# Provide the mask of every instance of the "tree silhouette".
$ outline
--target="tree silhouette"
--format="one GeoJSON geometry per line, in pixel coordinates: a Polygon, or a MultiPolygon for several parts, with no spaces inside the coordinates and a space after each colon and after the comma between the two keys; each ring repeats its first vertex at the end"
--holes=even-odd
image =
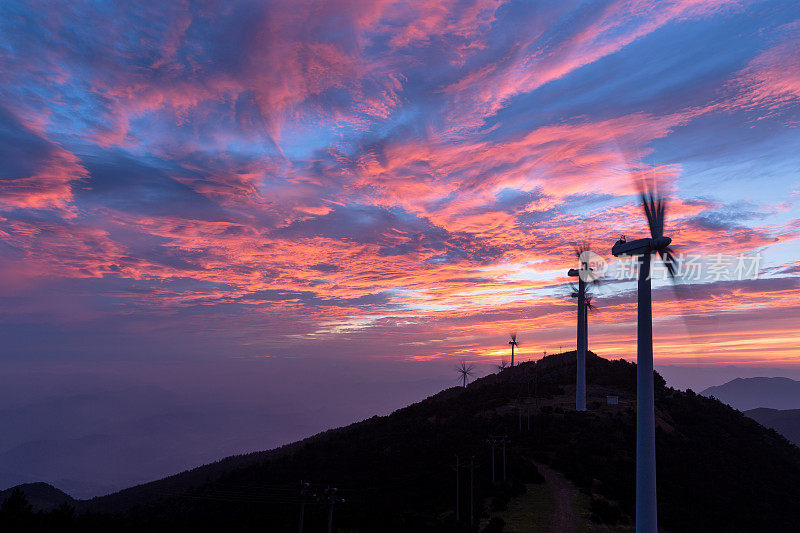
{"type": "Polygon", "coordinates": [[[25,495],[21,489],[17,486],[11,493],[0,505],[0,523],[7,527],[12,531],[16,528],[20,528],[24,525],[30,525],[33,517],[33,510],[25,495]]]}

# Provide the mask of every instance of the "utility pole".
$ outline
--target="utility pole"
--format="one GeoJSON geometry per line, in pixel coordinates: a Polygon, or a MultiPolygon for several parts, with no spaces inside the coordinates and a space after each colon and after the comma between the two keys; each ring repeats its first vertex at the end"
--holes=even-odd
{"type": "Polygon", "coordinates": [[[491,447],[492,453],[492,480],[493,484],[496,480],[495,471],[495,446],[502,443],[503,455],[503,470],[502,479],[505,483],[506,479],[506,461],[505,444],[507,440],[507,435],[501,436],[490,436],[487,442],[489,442],[491,447]]]}
{"type": "Polygon", "coordinates": [[[506,480],[506,448],[505,443],[506,445],[506,441],[505,436],[502,441],[503,451],[503,482],[507,481],[506,480]]]}
{"type": "Polygon", "coordinates": [[[334,508],[334,504],[338,502],[342,504],[345,500],[336,496],[338,489],[329,487],[325,491],[329,504],[328,527],[327,532],[332,533],[333,514],[334,508]]]}
{"type": "Polygon", "coordinates": [[[474,456],[471,456],[470,465],[470,527],[474,527],[474,456]]]}
{"type": "Polygon", "coordinates": [[[304,511],[307,497],[310,491],[310,484],[306,482],[301,482],[301,488],[300,493],[301,499],[300,508],[299,533],[303,533],[304,521],[304,511]]]}
{"type": "Polygon", "coordinates": [[[491,436],[487,441],[490,445],[491,449],[492,481],[492,483],[495,483],[495,438],[491,436]]]}
{"type": "Polygon", "coordinates": [[[456,501],[455,512],[456,522],[459,522],[460,518],[460,504],[459,499],[460,501],[460,495],[459,470],[460,468],[458,455],[455,456],[456,460],[455,468],[456,474],[456,501]]]}
{"type": "Polygon", "coordinates": [[[299,529],[299,533],[303,533],[304,517],[304,515],[305,501],[301,501],[300,510],[299,529]]]}

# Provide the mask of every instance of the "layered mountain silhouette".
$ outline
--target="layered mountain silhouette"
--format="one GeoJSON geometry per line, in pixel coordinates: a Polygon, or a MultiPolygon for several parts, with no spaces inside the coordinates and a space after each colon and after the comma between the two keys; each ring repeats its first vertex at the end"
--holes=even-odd
{"type": "Polygon", "coordinates": [[[800,382],[789,378],[781,377],[754,377],[752,378],[737,378],[722,385],[710,387],[700,393],[704,396],[713,397],[737,409],[744,411],[758,408],[785,409],[800,409],[800,382]]]}
{"type": "Polygon", "coordinates": [[[793,380],[785,377],[755,377],[751,378],[738,378],[719,386],[710,387],[701,392],[702,395],[715,398],[741,411],[746,415],[768,428],[772,428],[795,444],[800,446],[800,381],[793,380]]]}
{"type": "MultiPolygon", "coordinates": [[[[0,528],[8,524],[40,532],[73,528],[84,531],[297,531],[303,501],[305,531],[324,531],[331,510],[329,497],[337,487],[333,505],[333,530],[342,532],[477,531],[536,531],[565,530],[632,531],[635,508],[635,398],[636,366],[623,360],[611,361],[587,353],[588,412],[575,412],[575,351],[512,367],[460,387],[453,387],[384,417],[375,417],[266,452],[238,456],[103,497],[73,502],[75,513],[58,510],[36,513],[18,502],[0,507],[0,528]],[[505,480],[501,444],[496,444],[493,469],[490,441],[500,442],[505,438],[505,480]],[[608,404],[608,396],[617,396],[618,404],[608,404]],[[301,494],[301,480],[310,484],[301,494]]],[[[715,399],[669,388],[656,373],[656,395],[659,526],[668,532],[712,531],[792,531],[800,520],[800,450],[780,435],[715,399]]]]}

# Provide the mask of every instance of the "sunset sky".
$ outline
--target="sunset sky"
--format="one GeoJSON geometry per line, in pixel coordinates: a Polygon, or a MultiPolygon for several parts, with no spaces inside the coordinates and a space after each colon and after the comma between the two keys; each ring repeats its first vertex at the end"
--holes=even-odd
{"type": "MultiPolygon", "coordinates": [[[[644,235],[645,225],[635,197],[637,180],[656,182],[669,199],[668,233],[685,254],[762,255],[760,278],[700,283],[682,305],[662,282],[656,288],[656,358],[662,362],[792,363],[796,360],[800,221],[800,7],[794,2],[703,1],[505,2],[493,0],[410,2],[336,0],[329,2],[158,2],[151,4],[3,2],[0,37],[0,152],[0,280],[4,357],[10,360],[276,358],[313,354],[331,358],[500,358],[509,330],[519,330],[523,360],[574,342],[574,302],[569,300],[565,272],[573,263],[571,242],[588,240],[605,257],[619,234],[644,235]]],[[[590,346],[605,357],[633,357],[634,284],[614,282],[596,291],[590,346]]]]}
{"type": "MultiPolygon", "coordinates": [[[[174,393],[179,384],[201,427],[211,415],[228,422],[255,405],[272,409],[274,431],[210,450],[208,436],[180,449],[180,461],[97,482],[117,486],[231,453],[288,441],[319,429],[388,409],[455,383],[454,366],[460,359],[495,365],[508,356],[507,332],[518,330],[522,361],[574,347],[576,310],[565,272],[575,265],[573,243],[586,241],[610,263],[606,283],[593,289],[597,311],[591,314],[589,348],[605,357],[635,359],[635,283],[612,279],[620,267],[609,254],[618,235],[646,236],[636,184],[654,184],[668,199],[667,231],[680,253],[704,266],[702,279],[683,279],[676,292],[665,279],[654,281],[655,364],[692,367],[789,368],[798,363],[800,292],[800,3],[785,1],[673,0],[540,1],[454,0],[407,2],[368,0],[237,2],[11,2],[0,3],[0,321],[3,405],[73,405],[54,399],[103,384],[105,392],[131,387],[130,398],[169,404],[142,383],[174,393]],[[714,263],[758,257],[758,275],[735,280],[711,274],[714,263]],[[332,377],[354,384],[346,393],[332,385],[332,377]]],[[[0,439],[0,469],[22,463],[3,451],[31,439],[81,437],[73,427],[60,433],[42,420],[36,434],[25,416],[17,424],[31,433],[0,439]]],[[[37,406],[55,418],[84,420],[85,408],[77,403],[71,416],[37,406]]],[[[243,419],[230,436],[261,423],[243,419]]]]}

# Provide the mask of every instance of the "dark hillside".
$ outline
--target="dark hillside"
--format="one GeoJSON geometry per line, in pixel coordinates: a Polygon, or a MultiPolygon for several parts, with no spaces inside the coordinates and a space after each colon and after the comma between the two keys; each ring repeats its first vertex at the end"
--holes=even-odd
{"type": "Polygon", "coordinates": [[[34,511],[50,510],[58,507],[63,504],[75,505],[75,501],[71,496],[47,483],[39,482],[22,484],[2,491],[0,491],[0,502],[4,501],[11,496],[14,490],[18,490],[24,495],[34,511]]]}
{"type": "Polygon", "coordinates": [[[793,409],[783,410],[764,408],[751,409],[743,413],[758,422],[765,427],[773,429],[785,437],[795,445],[800,446],[800,409],[793,409]]]}
{"type": "MultiPolygon", "coordinates": [[[[587,495],[591,527],[629,528],[634,511],[635,365],[622,361],[611,361],[588,355],[589,412],[574,412],[574,377],[575,353],[571,352],[524,364],[475,381],[465,389],[452,388],[384,417],[375,417],[266,454],[244,456],[173,477],[170,481],[145,485],[85,503],[92,511],[119,510],[111,517],[93,515],[75,519],[82,526],[136,531],[173,530],[216,531],[297,531],[300,506],[299,481],[309,481],[319,494],[329,485],[339,488],[337,496],[346,499],[334,506],[335,531],[469,531],[469,460],[474,457],[475,520],[505,507],[508,501],[543,480],[536,463],[561,472],[587,495]],[[507,435],[507,483],[492,483],[489,435],[507,435]],[[455,521],[456,454],[460,463],[460,522],[455,521]],[[606,405],[607,395],[619,396],[619,405],[606,405]]],[[[800,450],[775,433],[716,400],[667,388],[656,374],[659,518],[664,531],[791,531],[800,518],[800,450]]],[[[329,505],[309,497],[305,515],[306,531],[325,531],[329,505]]],[[[498,447],[495,477],[501,478],[501,454],[498,447]]],[[[498,521],[488,531],[503,531],[498,521]]]]}

